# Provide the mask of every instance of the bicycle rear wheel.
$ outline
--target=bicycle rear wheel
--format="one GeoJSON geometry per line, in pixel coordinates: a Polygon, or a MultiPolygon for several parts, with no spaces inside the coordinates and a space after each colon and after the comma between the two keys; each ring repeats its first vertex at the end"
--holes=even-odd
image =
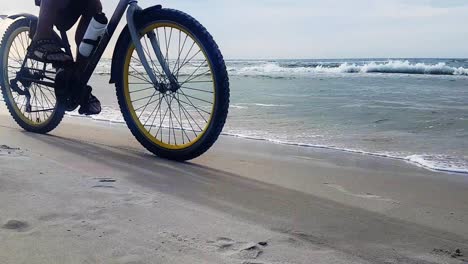
{"type": "Polygon", "coordinates": [[[13,81],[20,75],[32,79],[37,79],[53,81],[56,73],[55,69],[50,65],[27,59],[26,58],[27,50],[31,41],[29,37],[29,33],[30,27],[28,19],[19,19],[12,23],[5,32],[1,41],[0,51],[0,70],[3,78],[0,78],[0,84],[4,100],[11,115],[19,126],[28,131],[38,133],[47,133],[56,128],[63,118],[65,111],[57,102],[53,88],[38,84],[31,81],[13,81]]]}
{"type": "Polygon", "coordinates": [[[160,89],[155,89],[140,60],[135,50],[129,34],[124,35],[122,44],[117,47],[119,71],[119,78],[116,82],[117,96],[122,113],[128,126],[138,141],[147,149],[158,156],[174,160],[187,160],[195,158],[207,151],[215,142],[220,134],[227,118],[229,103],[229,83],[225,63],[218,47],[211,36],[201,24],[185,13],[170,9],[160,9],[142,18],[139,30],[144,51],[159,82],[164,86],[160,89]],[[178,83],[179,89],[171,89],[170,83],[157,59],[148,35],[151,31],[155,34],[165,60],[178,83]]]}

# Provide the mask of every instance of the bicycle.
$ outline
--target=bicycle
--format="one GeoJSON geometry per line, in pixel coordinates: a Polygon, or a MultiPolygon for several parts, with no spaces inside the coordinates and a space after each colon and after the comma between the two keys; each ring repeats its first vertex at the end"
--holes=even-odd
{"type": "MultiPolygon", "coordinates": [[[[27,131],[44,134],[56,128],[63,119],[65,112],[75,110],[86,86],[93,74],[120,21],[126,12],[127,24],[121,32],[113,53],[109,82],[115,84],[117,98],[120,110],[127,125],[136,139],[149,151],[162,158],[180,161],[190,160],[203,154],[215,143],[222,131],[228,114],[230,93],[228,75],[223,57],[216,43],[210,34],[199,22],[189,15],[177,10],[164,8],[160,5],[142,9],[135,0],[120,0],[107,26],[106,31],[91,55],[84,64],[61,67],[28,59],[27,50],[33,36],[38,18],[30,14],[18,14],[7,17],[13,21],[6,30],[1,41],[0,56],[0,84],[4,100],[11,115],[19,126],[27,131]]],[[[56,36],[63,44],[67,53],[73,57],[66,32],[59,30],[60,35],[56,36]]]]}

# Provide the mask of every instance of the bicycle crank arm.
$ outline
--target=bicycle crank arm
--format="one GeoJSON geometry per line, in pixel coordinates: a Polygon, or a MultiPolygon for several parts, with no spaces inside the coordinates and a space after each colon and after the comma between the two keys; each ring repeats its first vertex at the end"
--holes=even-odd
{"type": "Polygon", "coordinates": [[[55,83],[53,82],[44,81],[33,78],[21,77],[17,79],[19,80],[17,81],[29,82],[34,83],[48,87],[53,88],[55,88],[55,83]]]}
{"type": "Polygon", "coordinates": [[[18,79],[14,79],[10,81],[10,86],[12,90],[18,93],[18,94],[26,97],[25,107],[25,111],[29,114],[32,110],[31,101],[31,95],[28,88],[24,87],[24,90],[21,90],[18,85],[18,79]]]}
{"type": "Polygon", "coordinates": [[[12,90],[20,95],[28,97],[28,96],[30,97],[29,91],[26,89],[24,90],[20,89],[17,83],[19,81],[16,79],[12,79],[10,82],[10,86],[12,90]]]}

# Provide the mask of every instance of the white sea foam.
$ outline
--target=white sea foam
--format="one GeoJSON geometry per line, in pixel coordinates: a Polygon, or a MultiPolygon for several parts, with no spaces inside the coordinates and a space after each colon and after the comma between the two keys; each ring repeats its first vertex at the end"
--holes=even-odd
{"type": "MultiPolygon", "coordinates": [[[[380,61],[353,63],[348,62],[336,63],[327,63],[323,62],[311,63],[305,66],[300,66],[303,64],[287,64],[279,62],[253,61],[227,61],[227,65],[228,71],[231,76],[249,76],[253,77],[257,76],[268,77],[303,77],[321,75],[326,74],[330,75],[343,74],[373,74],[377,73],[384,74],[405,74],[428,75],[468,76],[468,68],[450,66],[443,62],[431,64],[422,62],[416,63],[405,60],[392,60],[388,61],[380,61]]],[[[110,74],[111,68],[111,60],[102,60],[96,70],[96,74],[106,75],[110,74]]],[[[181,75],[190,74],[198,68],[198,64],[196,62],[187,64],[180,72],[181,75]]],[[[143,66],[133,66],[136,70],[144,72],[143,66]]]]}
{"type": "Polygon", "coordinates": [[[439,171],[453,172],[462,173],[468,173],[468,161],[453,157],[445,155],[412,155],[405,158],[410,162],[428,168],[439,171]]]}
{"type": "Polygon", "coordinates": [[[436,64],[414,63],[407,61],[390,61],[386,62],[369,62],[364,64],[348,63],[347,62],[343,63],[338,66],[331,66],[326,64],[322,65],[315,65],[311,67],[285,67],[276,62],[265,63],[253,66],[239,67],[230,67],[229,71],[231,75],[253,76],[302,76],[324,74],[361,73],[359,74],[372,73],[401,74],[439,75],[447,75],[468,76],[468,69],[461,67],[453,67],[441,62],[436,64]]]}
{"type": "Polygon", "coordinates": [[[77,110],[76,110],[72,112],[68,112],[67,115],[75,117],[82,117],[89,118],[93,119],[97,121],[104,121],[114,123],[125,123],[125,122],[122,115],[119,110],[112,107],[107,106],[103,106],[102,109],[101,113],[99,115],[87,116],[83,116],[79,114],[77,110]]]}
{"type": "Polygon", "coordinates": [[[245,139],[266,141],[278,144],[302,147],[307,147],[340,151],[350,153],[367,155],[377,157],[387,158],[401,160],[409,163],[430,170],[451,173],[455,173],[468,174],[468,161],[454,157],[445,155],[415,155],[405,156],[398,153],[384,152],[373,152],[357,149],[344,148],[328,145],[313,144],[282,140],[268,137],[264,137],[257,135],[253,135],[250,133],[234,133],[226,132],[225,135],[227,135],[245,139]]]}
{"type": "Polygon", "coordinates": [[[274,104],[258,103],[238,103],[237,106],[251,106],[268,107],[288,107],[292,105],[286,104],[274,104]]]}
{"type": "Polygon", "coordinates": [[[241,109],[247,109],[248,107],[243,105],[237,104],[232,104],[231,103],[230,108],[241,109]]]}

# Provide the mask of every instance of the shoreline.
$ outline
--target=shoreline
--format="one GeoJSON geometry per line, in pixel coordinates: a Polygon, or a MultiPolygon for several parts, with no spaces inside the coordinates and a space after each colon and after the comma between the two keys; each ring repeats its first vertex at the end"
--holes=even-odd
{"type": "MultiPolygon", "coordinates": [[[[366,156],[376,157],[401,161],[427,170],[433,172],[439,172],[447,174],[456,174],[468,176],[468,168],[458,169],[450,169],[438,167],[434,165],[432,166],[428,165],[425,160],[419,160],[416,158],[422,159],[419,157],[425,156],[425,154],[415,154],[408,156],[397,156],[395,155],[368,151],[356,149],[343,148],[332,146],[311,144],[307,143],[302,143],[290,142],[266,138],[255,137],[227,132],[222,132],[220,136],[226,136],[241,139],[259,141],[274,144],[304,148],[323,149],[352,154],[358,154],[366,156]]],[[[95,122],[111,123],[114,124],[122,125],[127,128],[125,121],[120,121],[104,119],[98,119],[91,117],[78,115],[67,113],[66,115],[72,118],[91,120],[95,122]]]]}
{"type": "MultiPolygon", "coordinates": [[[[406,163],[416,167],[422,168],[431,172],[442,173],[449,175],[459,175],[468,176],[468,168],[458,169],[460,168],[450,169],[428,164],[422,157],[429,155],[427,154],[414,154],[406,156],[398,156],[391,153],[385,153],[373,152],[357,149],[335,147],[335,146],[322,145],[296,142],[291,142],[274,139],[257,137],[227,132],[222,132],[220,136],[224,136],[246,140],[258,141],[272,144],[302,148],[321,149],[335,151],[342,153],[362,155],[372,157],[394,160],[406,163]]],[[[67,112],[65,115],[73,119],[81,120],[88,120],[99,123],[108,123],[120,125],[127,129],[125,121],[114,120],[102,118],[97,118],[93,116],[83,116],[73,112],[67,112]]],[[[4,105],[3,98],[0,98],[1,105],[0,106],[0,115],[5,115],[10,116],[4,105]]],[[[103,106],[114,109],[112,106],[103,106]]],[[[430,154],[434,156],[438,154],[430,154]]]]}

